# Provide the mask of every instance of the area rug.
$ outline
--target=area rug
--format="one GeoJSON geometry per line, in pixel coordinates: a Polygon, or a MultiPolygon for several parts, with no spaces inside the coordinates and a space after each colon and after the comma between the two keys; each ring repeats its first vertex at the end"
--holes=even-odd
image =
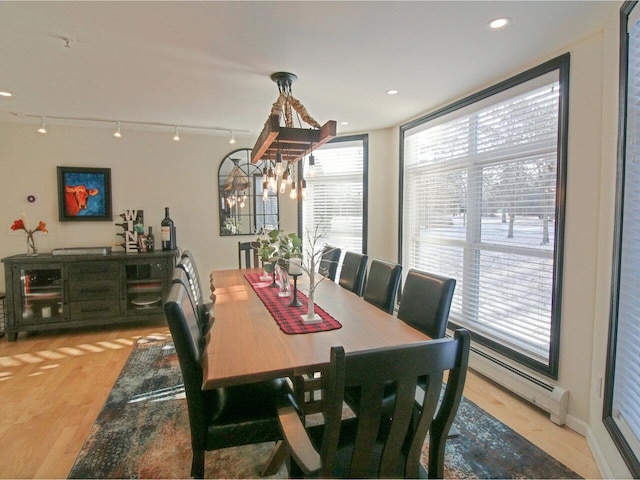
{"type": "MultiPolygon", "coordinates": [[[[187,411],[180,371],[171,336],[142,337],[136,344],[79,454],[68,478],[189,478],[191,455],[187,411]]],[[[469,478],[582,478],[470,401],[463,399],[456,420],[460,436],[447,442],[445,458],[445,478],[469,478]]],[[[206,453],[205,478],[257,478],[273,447],[273,442],[256,445],[229,448],[206,453]]],[[[288,470],[283,466],[277,474],[269,478],[286,478],[288,470]]],[[[427,464],[428,447],[426,443],[421,457],[423,464],[427,464]]]]}

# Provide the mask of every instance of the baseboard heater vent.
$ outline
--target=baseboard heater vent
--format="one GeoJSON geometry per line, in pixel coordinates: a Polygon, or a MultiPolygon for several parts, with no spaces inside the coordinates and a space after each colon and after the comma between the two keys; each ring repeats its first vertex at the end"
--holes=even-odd
{"type": "Polygon", "coordinates": [[[561,386],[555,385],[525,372],[481,349],[476,346],[472,346],[470,356],[470,367],[509,390],[549,413],[551,421],[559,425],[565,424],[568,405],[569,391],[561,386]]]}

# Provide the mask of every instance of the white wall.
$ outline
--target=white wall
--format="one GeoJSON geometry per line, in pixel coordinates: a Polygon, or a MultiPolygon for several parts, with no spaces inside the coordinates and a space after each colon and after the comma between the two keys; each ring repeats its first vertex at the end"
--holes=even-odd
{"type": "MultiPolygon", "coordinates": [[[[12,232],[9,227],[24,212],[34,227],[40,219],[46,222],[50,234],[38,237],[40,252],[50,252],[53,248],[79,246],[114,246],[121,238],[114,234],[123,231],[114,225],[118,214],[126,209],[144,209],[145,224],[153,227],[158,242],[164,207],[168,206],[177,229],[178,246],[193,251],[206,286],[210,269],[237,268],[237,241],[253,240],[254,236],[223,237],[219,236],[219,220],[217,206],[217,169],[225,155],[238,148],[251,148],[256,138],[236,135],[237,144],[229,145],[227,136],[190,135],[182,133],[180,142],[174,142],[166,132],[125,131],[122,139],[113,138],[109,129],[48,125],[48,134],[42,135],[35,132],[36,125],[0,123],[0,237],[0,257],[26,253],[25,232],[12,232]],[[58,222],[58,210],[56,166],[111,167],[114,222],[58,222]],[[29,205],[25,196],[30,193],[39,193],[39,204],[29,205]]],[[[292,231],[296,229],[296,204],[285,196],[281,200],[282,228],[292,231]]],[[[0,289],[4,290],[4,277],[1,278],[0,289]]]]}

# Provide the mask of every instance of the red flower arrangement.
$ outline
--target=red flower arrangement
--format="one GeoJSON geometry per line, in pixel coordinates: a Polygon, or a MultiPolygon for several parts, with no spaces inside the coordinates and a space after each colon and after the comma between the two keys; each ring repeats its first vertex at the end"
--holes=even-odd
{"type": "Polygon", "coordinates": [[[37,255],[37,248],[35,244],[34,236],[35,232],[48,233],[45,222],[40,221],[35,229],[29,229],[26,224],[24,220],[22,219],[15,220],[11,227],[11,229],[15,231],[20,230],[24,230],[27,235],[28,255],[37,255]]]}

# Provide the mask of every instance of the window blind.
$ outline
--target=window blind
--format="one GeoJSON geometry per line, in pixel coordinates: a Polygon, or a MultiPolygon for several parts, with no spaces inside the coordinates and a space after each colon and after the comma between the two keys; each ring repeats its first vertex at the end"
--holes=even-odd
{"type": "Polygon", "coordinates": [[[640,365],[638,361],[640,357],[640,27],[636,17],[629,26],[628,50],[627,97],[627,120],[625,145],[623,202],[621,247],[620,247],[618,299],[617,338],[615,349],[615,366],[612,416],[636,457],[640,459],[640,365]]]}
{"type": "Polygon", "coordinates": [[[525,357],[545,373],[550,367],[553,329],[554,270],[556,223],[560,87],[558,69],[544,75],[521,83],[492,96],[403,130],[402,262],[405,270],[415,268],[456,278],[457,284],[450,315],[451,323],[471,329],[479,338],[525,357]]]}
{"type": "Polygon", "coordinates": [[[363,249],[364,211],[364,188],[365,146],[362,139],[325,144],[315,152],[315,176],[305,175],[307,190],[306,199],[303,203],[303,214],[302,218],[303,234],[306,230],[313,232],[317,225],[323,234],[322,242],[346,250],[361,253],[363,249]]]}

